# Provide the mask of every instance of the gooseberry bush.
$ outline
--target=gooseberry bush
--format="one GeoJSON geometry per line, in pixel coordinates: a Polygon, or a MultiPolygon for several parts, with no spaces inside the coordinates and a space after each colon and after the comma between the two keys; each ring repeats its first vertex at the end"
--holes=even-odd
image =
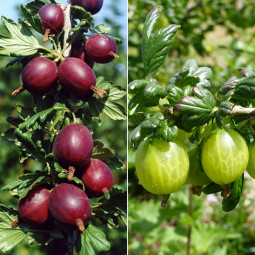
{"type": "Polygon", "coordinates": [[[109,250],[111,246],[100,226],[110,229],[119,227],[120,221],[126,222],[126,190],[123,183],[116,183],[112,170],[124,169],[123,163],[111,148],[106,147],[102,141],[92,138],[96,129],[107,117],[114,121],[126,119],[125,107],[118,101],[127,95],[124,90],[101,77],[97,77],[92,68],[98,63],[108,63],[117,58],[117,44],[123,40],[109,35],[111,28],[102,24],[95,27],[93,14],[99,13],[104,1],[68,1],[65,7],[52,0],[34,0],[20,7],[25,18],[20,18],[18,24],[7,18],[1,17],[6,33],[0,35],[0,56],[13,57],[6,67],[21,64],[20,86],[11,94],[18,97],[20,93],[31,93],[31,101],[16,106],[17,116],[7,117],[10,127],[2,136],[20,148],[20,162],[24,164],[29,158],[41,163],[41,169],[36,170],[24,169],[17,180],[2,187],[1,191],[9,191],[12,196],[17,199],[17,209],[0,204],[0,250],[7,253],[24,239],[33,244],[47,246],[50,254],[94,254],[109,250]],[[88,45],[93,46],[92,51],[85,48],[90,38],[96,38],[88,45]]]}
{"type": "Polygon", "coordinates": [[[211,82],[212,70],[207,67],[199,67],[195,60],[188,60],[180,72],[169,78],[169,82],[166,88],[160,85],[154,76],[161,68],[171,46],[171,42],[180,27],[172,24],[157,30],[156,28],[160,18],[161,7],[156,7],[149,13],[143,26],[142,41],[142,54],[144,70],[146,75],[145,79],[135,80],[129,83],[129,124],[132,128],[129,137],[129,146],[136,150],[135,157],[135,164],[137,176],[141,185],[151,193],[161,195],[162,199],[162,206],[166,206],[170,194],[177,191],[187,183],[191,186],[191,190],[194,195],[221,193],[222,197],[222,209],[227,212],[231,211],[238,205],[244,183],[244,171],[247,170],[251,177],[254,177],[254,120],[255,76],[253,71],[245,68],[240,69],[240,77],[232,77],[223,84],[216,92],[211,82]]]}

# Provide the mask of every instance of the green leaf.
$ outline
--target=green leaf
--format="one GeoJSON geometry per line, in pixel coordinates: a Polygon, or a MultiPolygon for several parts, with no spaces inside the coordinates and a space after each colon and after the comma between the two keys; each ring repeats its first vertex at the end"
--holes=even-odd
{"type": "Polygon", "coordinates": [[[8,129],[5,133],[2,134],[2,135],[7,141],[14,142],[16,141],[16,137],[14,133],[15,131],[15,129],[13,128],[8,129]]]}
{"type": "Polygon", "coordinates": [[[195,60],[188,60],[184,65],[182,68],[182,71],[174,75],[174,77],[169,80],[169,86],[174,85],[179,87],[183,87],[189,85],[193,87],[195,86],[202,87],[210,87],[211,85],[210,81],[212,74],[212,72],[210,68],[206,67],[198,67],[198,66],[195,60]]]}
{"type": "Polygon", "coordinates": [[[124,218],[124,223],[125,223],[127,216],[127,205],[126,207],[127,199],[127,192],[123,192],[120,188],[114,186],[110,189],[109,194],[109,198],[104,197],[99,200],[100,206],[93,209],[95,216],[99,218],[103,223],[108,225],[109,228],[117,228],[119,225],[119,219],[123,220],[124,218]]]}
{"type": "Polygon", "coordinates": [[[46,4],[55,3],[57,2],[54,0],[35,0],[30,2],[25,5],[26,9],[28,9],[31,14],[34,15],[38,14],[39,11],[41,7],[42,7],[46,4]]]}
{"type": "Polygon", "coordinates": [[[103,25],[104,24],[101,24],[95,27],[90,29],[90,31],[95,32],[93,33],[105,34],[109,34],[111,31],[111,27],[103,25]]]}
{"type": "Polygon", "coordinates": [[[230,113],[233,108],[233,104],[229,102],[225,101],[223,102],[219,105],[219,112],[220,116],[223,116],[224,117],[230,114],[230,113]]]}
{"type": "Polygon", "coordinates": [[[240,80],[240,79],[234,76],[235,77],[232,77],[225,82],[220,88],[218,91],[218,93],[224,95],[229,91],[234,89],[236,85],[240,80]]]}
{"type": "Polygon", "coordinates": [[[131,94],[135,94],[139,92],[144,90],[144,89],[148,83],[148,81],[146,80],[135,80],[131,82],[132,83],[129,83],[128,87],[130,95],[131,94]]]}
{"type": "Polygon", "coordinates": [[[157,73],[160,68],[164,62],[170,48],[170,43],[177,31],[180,27],[179,25],[168,25],[168,26],[159,30],[149,37],[145,47],[144,64],[146,74],[148,74],[152,76],[156,73],[157,73]]]}
{"type": "Polygon", "coordinates": [[[89,102],[90,112],[93,117],[96,117],[103,113],[110,117],[111,119],[116,120],[125,120],[126,118],[126,112],[125,107],[118,103],[116,101],[120,99],[126,95],[126,92],[122,90],[118,87],[114,87],[108,82],[104,81],[104,77],[98,77],[97,79],[97,83],[96,87],[100,89],[106,90],[109,93],[102,99],[94,97],[89,102]]]}
{"type": "Polygon", "coordinates": [[[241,79],[236,85],[234,89],[234,93],[232,97],[236,97],[237,96],[246,99],[255,99],[255,74],[253,74],[249,76],[241,79]]]}
{"type": "Polygon", "coordinates": [[[212,93],[208,90],[204,88],[200,87],[195,87],[194,86],[193,91],[194,96],[185,96],[180,99],[175,106],[176,110],[180,112],[182,115],[182,124],[186,127],[193,127],[202,125],[206,123],[210,120],[211,120],[214,115],[215,110],[216,102],[212,93]]]}
{"type": "Polygon", "coordinates": [[[164,98],[166,95],[167,94],[165,90],[161,85],[156,82],[149,82],[144,89],[144,95],[147,100],[150,100],[156,97],[159,99],[162,98],[164,98]]]}
{"type": "Polygon", "coordinates": [[[172,141],[173,139],[177,137],[178,130],[177,126],[173,125],[169,125],[168,120],[163,120],[165,121],[161,121],[157,127],[155,133],[154,131],[155,136],[159,138],[160,139],[164,140],[168,142],[172,141]]]}
{"type": "Polygon", "coordinates": [[[40,33],[43,34],[44,32],[42,24],[42,22],[41,18],[38,13],[34,15],[33,15],[32,11],[28,8],[24,7],[26,6],[21,5],[21,9],[24,15],[27,19],[28,21],[35,30],[40,33]]]}
{"type": "Polygon", "coordinates": [[[217,193],[222,191],[222,187],[218,184],[212,182],[212,183],[209,184],[202,189],[202,191],[206,194],[212,194],[217,193]]]}
{"type": "Polygon", "coordinates": [[[108,242],[104,233],[102,230],[90,224],[89,224],[84,233],[84,235],[79,235],[76,242],[74,249],[74,255],[96,255],[98,252],[107,251],[110,249],[110,243],[108,242]]]}
{"type": "Polygon", "coordinates": [[[147,16],[143,27],[142,40],[142,57],[144,62],[145,62],[146,54],[146,47],[149,39],[160,18],[160,13],[161,9],[160,7],[156,7],[152,9],[147,16]]]}
{"type": "Polygon", "coordinates": [[[89,23],[88,24],[93,21],[93,17],[90,12],[87,12],[83,7],[75,5],[72,5],[71,8],[71,14],[72,14],[74,19],[85,20],[89,23]]]}
{"type": "Polygon", "coordinates": [[[239,202],[243,190],[244,180],[244,175],[240,176],[235,182],[231,183],[230,191],[231,189],[231,191],[229,196],[224,198],[222,203],[222,207],[223,211],[228,212],[234,209],[239,202]]]}
{"type": "Polygon", "coordinates": [[[146,138],[148,136],[156,129],[160,122],[164,120],[164,116],[161,112],[157,112],[149,118],[148,118],[142,122],[130,133],[129,138],[129,146],[132,147],[137,148],[140,142],[146,138]]]}
{"type": "Polygon", "coordinates": [[[35,38],[30,30],[27,25],[23,22],[22,22],[17,25],[13,20],[9,19],[6,18],[2,16],[2,21],[6,29],[9,31],[10,35],[9,36],[1,35],[0,33],[0,55],[6,56],[17,57],[28,56],[33,55],[37,53],[38,49],[42,48],[39,43],[37,39],[35,38]]]}
{"type": "Polygon", "coordinates": [[[167,87],[167,98],[171,106],[174,106],[177,102],[179,100],[184,96],[184,90],[179,87],[174,85],[167,87]]]}
{"type": "Polygon", "coordinates": [[[17,219],[18,215],[18,213],[12,209],[10,209],[3,205],[0,205],[0,250],[5,253],[6,252],[10,251],[12,249],[26,237],[26,234],[23,232],[18,228],[16,229],[12,227],[12,223],[17,219]]]}
{"type": "Polygon", "coordinates": [[[112,148],[104,147],[103,141],[102,143],[100,140],[94,140],[94,145],[92,154],[92,158],[95,158],[100,160],[106,163],[110,169],[114,170],[115,169],[122,169],[124,165],[123,164],[123,163],[115,154],[114,150],[110,149],[112,148]]]}
{"type": "Polygon", "coordinates": [[[6,191],[12,191],[15,189],[17,189],[17,193],[20,198],[21,198],[25,197],[30,190],[35,187],[45,183],[48,184],[52,182],[52,178],[47,174],[47,172],[38,171],[34,172],[35,173],[30,172],[23,174],[20,177],[19,175],[19,180],[12,182],[2,187],[1,190],[6,191]]]}

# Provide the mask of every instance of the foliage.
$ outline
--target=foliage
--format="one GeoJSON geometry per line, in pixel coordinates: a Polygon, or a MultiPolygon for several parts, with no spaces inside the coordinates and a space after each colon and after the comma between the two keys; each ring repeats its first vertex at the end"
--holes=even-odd
{"type": "MultiPolygon", "coordinates": [[[[205,1],[197,1],[194,6],[188,1],[179,1],[178,3],[162,2],[163,12],[160,7],[154,7],[148,14],[144,24],[143,15],[153,6],[159,6],[157,2],[140,1],[134,9],[135,3],[131,1],[129,10],[130,26],[138,28],[131,33],[129,39],[130,50],[129,89],[129,183],[129,230],[130,254],[194,254],[228,254],[237,245],[244,252],[245,241],[241,240],[241,235],[228,225],[224,228],[214,223],[221,218],[203,219],[207,212],[203,204],[204,193],[217,198],[222,204],[221,211],[217,211],[219,215],[225,215],[222,211],[229,212],[234,210],[231,214],[241,213],[243,194],[246,179],[242,176],[230,184],[223,186],[213,183],[205,187],[192,187],[192,193],[203,197],[201,198],[187,198],[187,192],[179,191],[171,195],[168,206],[165,205],[166,197],[161,197],[162,205],[167,208],[160,208],[159,198],[144,191],[141,186],[137,184],[137,178],[135,172],[135,151],[141,142],[146,139],[150,141],[156,137],[168,142],[177,138],[185,142],[186,147],[198,146],[199,156],[203,144],[213,131],[219,128],[232,128],[241,134],[249,145],[254,141],[254,96],[253,92],[254,80],[254,72],[247,68],[241,68],[235,77],[224,77],[227,81],[219,87],[213,86],[215,77],[214,68],[198,65],[194,59],[188,60],[182,57],[183,46],[190,51],[192,45],[204,58],[206,52],[200,51],[192,40],[196,38],[202,44],[204,37],[209,30],[205,29],[209,19],[194,15],[200,8],[204,8],[205,1]],[[164,28],[175,27],[179,30],[174,32],[171,42],[166,38],[160,38],[157,42],[158,46],[154,53],[157,58],[151,61],[146,42],[164,28]],[[170,49],[171,57],[167,58],[164,65],[162,61],[158,67],[156,59],[166,59],[166,53],[160,49],[165,48],[170,49]],[[184,16],[172,15],[165,16],[165,13],[176,14],[177,10],[177,5],[184,16]],[[186,253],[184,247],[187,235],[189,240],[186,253]],[[168,19],[175,20],[173,23],[182,25],[169,25],[168,19]],[[172,71],[177,69],[182,61],[182,66],[175,75],[172,71]],[[196,31],[190,29],[196,23],[196,31]],[[197,202],[192,209],[192,200],[197,202]],[[162,26],[162,15],[165,20],[162,26]],[[180,39],[187,43],[180,43],[180,39]],[[185,33],[185,39],[181,34],[185,33]]],[[[226,27],[230,28],[234,22],[236,26],[249,27],[250,23],[242,24],[232,19],[227,21],[226,27]]],[[[249,16],[253,12],[249,9],[244,8],[239,10],[244,12],[249,16]]],[[[218,20],[214,18],[211,29],[218,24],[218,20]]],[[[216,3],[209,7],[214,11],[213,7],[220,4],[216,3]]],[[[186,185],[182,188],[191,191],[186,185]]],[[[225,15],[232,10],[227,9],[225,15]]],[[[225,220],[231,218],[226,215],[225,220]]],[[[239,254],[250,254],[247,248],[247,253],[239,254]]],[[[253,241],[253,236],[248,237],[253,241]]],[[[219,82],[217,77],[215,83],[219,82]]]]}
{"type": "MultiPolygon", "coordinates": [[[[66,175],[62,173],[52,154],[52,144],[56,135],[61,128],[69,123],[76,122],[86,125],[94,134],[96,149],[93,158],[99,158],[109,164],[112,170],[118,169],[114,174],[122,188],[114,189],[115,200],[111,200],[111,192],[100,199],[93,199],[92,204],[98,210],[103,210],[105,214],[110,210],[109,222],[113,216],[115,225],[110,227],[120,227],[120,231],[126,233],[125,226],[119,220],[125,220],[126,215],[125,188],[125,172],[123,163],[115,154],[114,150],[104,146],[105,141],[109,147],[113,143],[106,137],[103,142],[99,140],[105,130],[101,124],[104,121],[114,127],[121,126],[120,132],[125,133],[125,126],[119,121],[117,125],[113,120],[122,120],[126,118],[124,103],[125,91],[123,90],[126,77],[118,74],[112,75],[111,79],[119,83],[121,87],[114,85],[101,76],[97,78],[97,88],[102,87],[108,92],[106,98],[100,99],[95,96],[87,101],[82,101],[66,93],[59,87],[45,96],[32,96],[24,92],[12,101],[9,101],[10,93],[14,88],[6,86],[7,82],[17,83],[17,77],[8,82],[8,74],[15,71],[18,78],[21,69],[15,64],[24,63],[31,57],[39,55],[58,60],[62,51],[63,33],[51,39],[53,49],[49,48],[34,36],[33,30],[43,33],[37,14],[40,7],[50,2],[46,0],[35,0],[21,7],[25,17],[16,24],[11,20],[3,18],[4,26],[8,29],[9,35],[4,29],[0,39],[1,55],[6,56],[18,57],[10,62],[7,66],[13,65],[11,72],[4,71],[6,81],[1,81],[1,87],[9,106],[1,109],[4,113],[13,111],[7,120],[10,124],[7,131],[8,124],[1,119],[1,132],[6,131],[4,135],[5,142],[2,138],[1,144],[9,144],[2,147],[3,151],[9,155],[3,165],[13,174],[4,181],[5,185],[1,190],[9,190],[14,199],[6,198],[6,203],[17,203],[15,198],[23,198],[34,186],[46,184],[52,187],[60,182],[66,181],[66,175]],[[121,208],[116,209],[117,214],[103,205],[109,201],[118,203],[119,196],[125,195],[120,199],[123,204],[121,208]],[[23,165],[23,171],[18,174],[19,179],[9,183],[17,174],[17,169],[22,167],[16,160],[18,150],[13,146],[9,142],[15,144],[20,150],[20,161],[23,165]],[[9,165],[11,155],[15,165],[9,165]],[[19,102],[16,106],[16,111],[13,110],[15,102],[19,102]],[[13,45],[13,48],[5,45],[13,45]]],[[[5,239],[1,247],[1,251],[8,251],[21,241],[26,240],[33,244],[50,245],[54,237],[61,238],[63,229],[56,234],[44,230],[32,229],[26,225],[20,225],[16,229],[11,227],[11,223],[18,216],[16,211],[3,206],[3,215],[15,215],[7,222],[3,216],[0,220],[2,224],[1,237],[5,239]],[[9,238],[15,231],[20,238],[14,242],[9,238]]],[[[85,231],[86,238],[76,242],[75,250],[76,254],[83,254],[85,249],[87,254],[95,254],[95,252],[110,250],[110,245],[101,229],[109,236],[109,230],[98,221],[92,219],[93,223],[85,231]]],[[[93,17],[81,8],[79,11],[80,19],[76,25],[76,35],[85,36],[84,26],[94,27],[93,17]]],[[[125,240],[125,234],[117,238],[115,230],[111,230],[110,242],[125,240]]],[[[121,158],[125,159],[125,147],[120,143],[113,146],[120,151],[121,158]]],[[[77,185],[81,185],[81,181],[77,177],[73,179],[77,185]]],[[[75,30],[70,30],[70,37],[75,30]]],[[[6,64],[5,59],[0,62],[6,64]]],[[[117,248],[115,242],[112,247],[117,248]]],[[[112,130],[109,136],[113,135],[112,130]]]]}

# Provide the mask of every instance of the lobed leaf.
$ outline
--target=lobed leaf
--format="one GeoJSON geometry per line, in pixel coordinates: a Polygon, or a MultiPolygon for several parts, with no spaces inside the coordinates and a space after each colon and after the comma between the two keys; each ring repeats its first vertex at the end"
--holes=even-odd
{"type": "Polygon", "coordinates": [[[157,127],[155,133],[154,131],[154,135],[160,139],[161,139],[168,142],[172,141],[173,139],[177,137],[178,130],[177,126],[173,125],[170,125],[168,120],[163,120],[165,121],[161,121],[157,127]]]}
{"type": "Polygon", "coordinates": [[[8,36],[7,36],[0,34],[0,55],[7,56],[16,57],[20,57],[34,55],[41,47],[38,41],[33,35],[29,28],[28,27],[25,23],[21,21],[18,25],[12,20],[6,18],[2,16],[2,21],[5,27],[8,31],[10,35],[8,36]]]}

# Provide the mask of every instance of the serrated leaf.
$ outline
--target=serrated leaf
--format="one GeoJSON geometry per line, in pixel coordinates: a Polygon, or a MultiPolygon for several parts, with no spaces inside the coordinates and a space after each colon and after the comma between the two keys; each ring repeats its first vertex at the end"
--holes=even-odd
{"type": "Polygon", "coordinates": [[[115,169],[121,169],[123,168],[123,164],[121,160],[116,156],[114,150],[110,149],[112,148],[104,147],[103,141],[102,143],[100,140],[94,140],[94,145],[92,154],[92,158],[95,158],[100,160],[106,163],[110,169],[114,170],[115,169]]]}
{"type": "Polygon", "coordinates": [[[224,117],[230,114],[233,107],[233,104],[229,102],[226,101],[222,102],[219,106],[219,111],[218,111],[221,117],[222,116],[224,117]]]}
{"type": "Polygon", "coordinates": [[[212,93],[208,90],[204,88],[200,87],[195,87],[194,86],[193,91],[194,96],[185,96],[179,100],[175,106],[176,110],[180,112],[182,115],[182,122],[184,126],[189,127],[193,127],[202,125],[208,122],[213,117],[215,110],[216,102],[212,93]]]}
{"type": "Polygon", "coordinates": [[[237,97],[236,96],[246,99],[254,99],[255,97],[255,74],[253,74],[249,76],[241,79],[236,85],[234,89],[234,92],[233,97],[237,97]]]}
{"type": "Polygon", "coordinates": [[[12,228],[12,222],[16,220],[18,216],[17,212],[11,209],[10,209],[3,205],[0,205],[0,250],[3,252],[8,252],[24,239],[27,235],[19,229],[16,229],[12,228]]]}
{"type": "Polygon", "coordinates": [[[108,92],[106,97],[102,98],[102,99],[94,97],[88,102],[89,104],[91,116],[96,117],[103,113],[110,117],[111,119],[116,120],[125,120],[126,118],[126,112],[125,107],[118,103],[116,101],[120,99],[127,94],[126,93],[126,92],[120,89],[120,87],[113,87],[110,82],[106,82],[103,77],[99,77],[98,79],[97,77],[97,83],[96,87],[100,89],[102,89],[108,92]]]}
{"type": "Polygon", "coordinates": [[[87,12],[83,7],[75,5],[72,5],[71,8],[71,14],[72,14],[74,19],[85,20],[89,23],[93,21],[93,17],[90,12],[87,12]]]}
{"type": "Polygon", "coordinates": [[[148,81],[146,80],[135,80],[131,82],[130,82],[128,86],[129,92],[129,93],[134,94],[138,93],[139,91],[144,90],[144,89],[148,83],[148,81]]]}
{"type": "Polygon", "coordinates": [[[174,106],[177,102],[179,100],[184,96],[184,90],[179,87],[174,85],[167,87],[167,98],[171,106],[174,106]]]}
{"type": "Polygon", "coordinates": [[[172,141],[173,139],[177,137],[178,130],[177,126],[173,125],[169,125],[168,120],[163,120],[165,121],[161,121],[157,127],[155,133],[154,131],[154,135],[158,138],[168,142],[172,141]]]}
{"type": "Polygon", "coordinates": [[[146,138],[148,136],[156,129],[160,122],[164,120],[164,116],[161,112],[157,112],[149,118],[148,118],[142,122],[130,133],[129,138],[129,146],[135,148],[137,148],[140,142],[146,138]]]}
{"type": "Polygon", "coordinates": [[[78,238],[75,245],[74,251],[74,255],[96,255],[98,252],[107,251],[110,249],[110,243],[108,242],[104,233],[102,230],[96,227],[91,224],[89,224],[89,225],[86,229],[83,235],[78,236],[78,238]]]}
{"type": "Polygon", "coordinates": [[[103,223],[107,224],[109,228],[114,228],[118,227],[119,223],[119,219],[126,219],[127,215],[127,192],[123,192],[119,187],[113,186],[110,190],[108,196],[109,194],[109,198],[104,197],[99,200],[100,206],[93,209],[94,213],[95,211],[95,216],[99,218],[103,223]]]}
{"type": "Polygon", "coordinates": [[[12,182],[2,187],[1,190],[7,191],[12,191],[15,189],[17,189],[17,193],[20,198],[22,198],[26,196],[29,191],[33,188],[42,184],[45,183],[49,184],[52,181],[50,177],[47,173],[39,171],[34,172],[36,173],[31,173],[31,172],[23,174],[20,177],[19,175],[19,180],[12,182]]]}
{"type": "Polygon", "coordinates": [[[28,21],[35,30],[40,33],[43,34],[44,32],[42,24],[42,22],[41,18],[37,12],[37,14],[33,14],[31,10],[28,8],[22,5],[21,4],[21,9],[24,15],[27,19],[28,21]]]}
{"type": "Polygon", "coordinates": [[[157,31],[152,35],[149,38],[146,44],[145,48],[145,52],[144,65],[146,74],[148,74],[152,76],[158,71],[164,62],[170,48],[170,43],[177,31],[180,26],[178,25],[168,25],[168,26],[157,31]]]}
{"type": "Polygon", "coordinates": [[[218,91],[218,93],[224,95],[229,91],[235,88],[236,84],[240,81],[240,79],[234,76],[235,77],[232,77],[225,82],[220,88],[218,91]]]}
{"type": "Polygon", "coordinates": [[[45,4],[56,3],[56,1],[54,0],[35,0],[33,1],[32,1],[26,4],[25,7],[30,11],[32,15],[34,15],[38,14],[39,11],[41,7],[45,5],[45,4]]]}
{"type": "Polygon", "coordinates": [[[164,98],[166,95],[167,94],[165,89],[159,84],[156,82],[149,82],[144,89],[144,91],[143,92],[146,99],[149,100],[156,97],[160,99],[160,98],[164,98]]]}
{"type": "Polygon", "coordinates": [[[105,24],[101,24],[95,27],[90,29],[90,31],[95,32],[93,33],[104,34],[109,34],[111,31],[111,27],[107,26],[103,25],[105,24]]]}
{"type": "Polygon", "coordinates": [[[145,61],[146,55],[146,46],[151,35],[158,22],[160,18],[160,13],[161,9],[160,7],[156,7],[152,9],[147,16],[143,27],[142,40],[142,55],[143,61],[145,61]]]}
{"type": "Polygon", "coordinates": [[[223,211],[228,212],[234,209],[239,202],[242,193],[244,182],[244,175],[240,176],[235,182],[231,183],[230,191],[231,189],[231,191],[229,196],[224,198],[222,203],[222,207],[223,211]]]}
{"type": "Polygon", "coordinates": [[[37,53],[38,49],[42,48],[39,43],[37,39],[35,38],[30,30],[27,25],[23,22],[22,22],[17,25],[13,20],[9,19],[6,18],[2,16],[2,21],[5,27],[8,31],[11,34],[8,36],[0,35],[0,55],[6,56],[17,57],[28,56],[33,55],[37,53]]]}

